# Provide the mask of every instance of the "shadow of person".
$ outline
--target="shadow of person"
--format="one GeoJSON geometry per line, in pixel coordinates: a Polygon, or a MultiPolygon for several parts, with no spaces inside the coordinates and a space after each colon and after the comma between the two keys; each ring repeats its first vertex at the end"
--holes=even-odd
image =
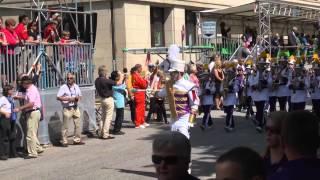
{"type": "Polygon", "coordinates": [[[56,146],[60,144],[61,136],[62,120],[61,120],[58,112],[55,112],[53,116],[51,116],[49,121],[48,124],[48,128],[50,140],[52,144],[52,145],[56,146]]]}

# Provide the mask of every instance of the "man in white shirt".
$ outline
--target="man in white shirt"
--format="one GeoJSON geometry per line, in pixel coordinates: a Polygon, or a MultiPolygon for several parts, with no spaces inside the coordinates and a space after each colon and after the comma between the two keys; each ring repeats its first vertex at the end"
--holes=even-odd
{"type": "Polygon", "coordinates": [[[59,90],[57,96],[57,100],[61,101],[61,102],[63,109],[63,116],[62,137],[61,145],[66,148],[68,145],[67,137],[68,135],[68,124],[71,119],[74,121],[75,126],[73,142],[74,145],[81,145],[85,144],[85,143],[81,141],[80,117],[80,111],[78,106],[78,102],[79,102],[82,96],[81,91],[79,87],[75,82],[75,77],[72,73],[68,73],[67,76],[67,84],[62,85],[59,90]]]}

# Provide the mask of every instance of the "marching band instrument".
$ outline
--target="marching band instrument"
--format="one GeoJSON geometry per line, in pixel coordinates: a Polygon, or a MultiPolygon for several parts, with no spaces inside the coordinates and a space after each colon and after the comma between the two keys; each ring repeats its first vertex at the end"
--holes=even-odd
{"type": "Polygon", "coordinates": [[[177,114],[175,101],[174,98],[174,94],[173,81],[169,78],[167,77],[165,81],[165,86],[167,94],[167,96],[169,107],[171,114],[172,119],[176,120],[178,116],[177,114]]]}
{"type": "Polygon", "coordinates": [[[300,68],[295,68],[295,70],[293,72],[291,84],[290,83],[289,89],[292,89],[294,94],[295,92],[296,94],[296,90],[305,90],[305,79],[304,74],[305,76],[304,69],[300,68]]]}

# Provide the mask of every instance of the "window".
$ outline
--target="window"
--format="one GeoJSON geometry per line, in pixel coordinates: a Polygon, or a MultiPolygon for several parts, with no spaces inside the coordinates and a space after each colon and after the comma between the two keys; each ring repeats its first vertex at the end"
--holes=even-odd
{"type": "Polygon", "coordinates": [[[194,45],[196,42],[196,14],[194,12],[186,10],[185,16],[186,32],[186,45],[194,45]],[[191,39],[191,43],[190,41],[191,39]]]}
{"type": "Polygon", "coordinates": [[[164,8],[155,7],[151,7],[151,45],[153,47],[163,47],[165,43],[164,38],[164,8]]]}

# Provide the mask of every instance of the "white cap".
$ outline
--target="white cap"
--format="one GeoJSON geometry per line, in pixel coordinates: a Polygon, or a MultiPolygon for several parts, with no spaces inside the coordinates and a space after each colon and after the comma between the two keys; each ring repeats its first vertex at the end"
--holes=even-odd
{"type": "Polygon", "coordinates": [[[185,70],[185,62],[180,60],[174,60],[169,62],[171,62],[170,67],[171,68],[167,71],[172,72],[178,71],[179,72],[184,72],[185,70]]]}

